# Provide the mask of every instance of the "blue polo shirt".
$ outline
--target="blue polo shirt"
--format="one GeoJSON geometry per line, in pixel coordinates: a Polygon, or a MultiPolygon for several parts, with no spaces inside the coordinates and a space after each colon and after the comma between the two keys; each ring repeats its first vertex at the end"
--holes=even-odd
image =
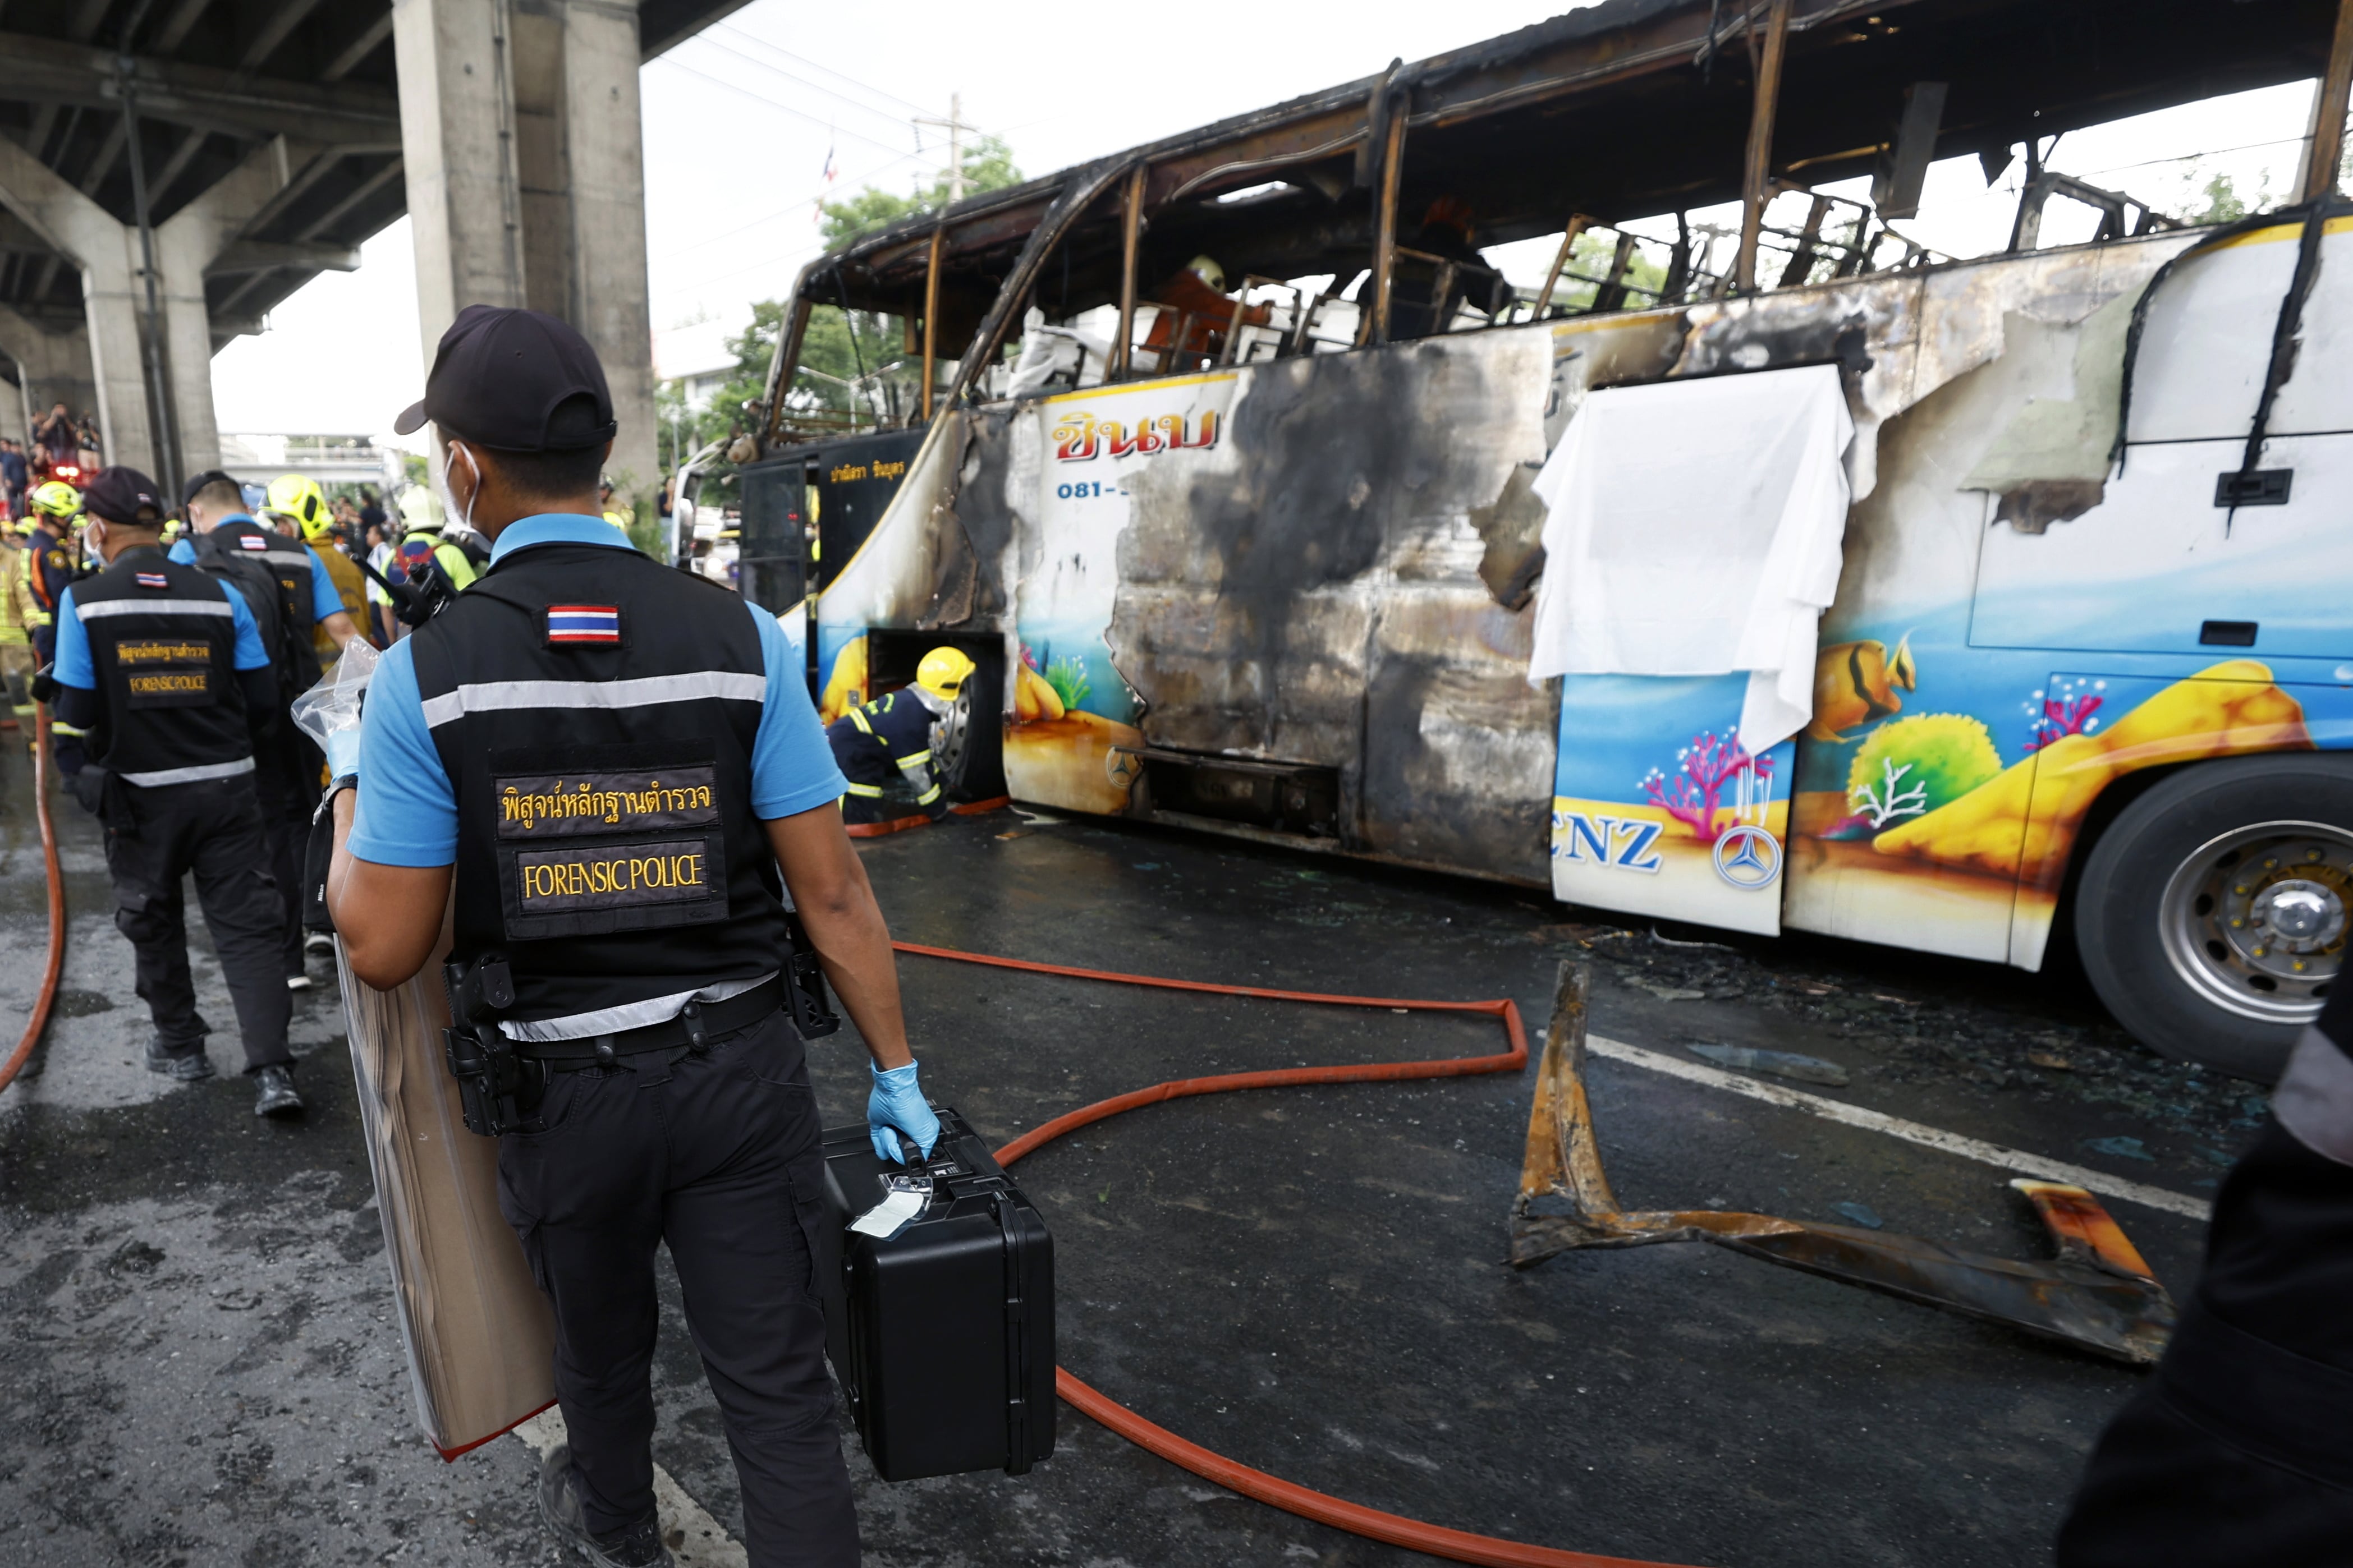
{"type": "MultiPolygon", "coordinates": [[[[81,624],[71,586],[62,594],[56,620],[56,644],[52,677],[60,684],[85,689],[96,689],[96,678],[88,637],[81,624]]],[[[230,604],[235,635],[233,666],[238,672],[269,668],[273,662],[262,646],[257,626],[242,594],[224,587],[219,590],[230,604]]]]}
{"type": "MultiPolygon", "coordinates": [[[[312,589],[312,615],[314,622],[322,622],[333,615],[346,613],[341,595],[322,561],[315,550],[304,544],[303,549],[310,555],[312,589]]],[[[170,560],[180,564],[195,564],[195,554],[192,541],[184,537],[174,542],[167,553],[170,560]]],[[[257,521],[249,516],[239,514],[224,518],[220,521],[257,521]]]]}
{"type": "MultiPolygon", "coordinates": [[[[382,656],[372,679],[364,713],[354,816],[347,845],[354,858],[380,865],[430,868],[455,863],[459,827],[454,787],[430,736],[413,666],[413,641],[405,638],[382,656]]],[[[742,606],[757,626],[766,684],[751,760],[753,777],[752,810],[765,821],[793,816],[838,799],[846,787],[800,673],[800,663],[775,617],[744,600],[742,606]]],[[[537,544],[561,542],[633,550],[624,531],[597,517],[557,513],[521,519],[500,532],[491,551],[492,568],[517,551],[537,544]]]]}

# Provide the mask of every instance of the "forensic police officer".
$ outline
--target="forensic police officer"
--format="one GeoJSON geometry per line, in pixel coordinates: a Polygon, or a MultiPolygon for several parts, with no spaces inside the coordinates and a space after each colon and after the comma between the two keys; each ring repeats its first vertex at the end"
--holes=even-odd
{"type": "Polygon", "coordinates": [[[948,813],[943,787],[932,773],[934,729],[953,710],[961,689],[976,667],[968,657],[952,647],[937,647],[919,662],[916,683],[849,710],[826,730],[835,760],[846,777],[844,819],[853,825],[884,821],[883,791],[895,773],[915,791],[917,807],[935,821],[948,813]]]}
{"type": "MultiPolygon", "coordinates": [[[[182,499],[191,534],[172,545],[169,557],[177,563],[199,565],[217,575],[239,575],[256,582],[252,568],[259,566],[277,585],[276,616],[260,616],[264,637],[276,662],[281,703],[290,703],[315,682],[320,671],[313,630],[322,631],[338,650],[358,632],[328,569],[316,552],[264,526],[248,511],[242,485],[218,469],[190,479],[182,499]]],[[[301,858],[321,782],[319,750],[289,721],[277,726],[255,780],[262,802],[272,866],[283,900],[281,943],[282,983],[290,990],[309,990],[301,907],[301,858]]]]}
{"type": "Polygon", "coordinates": [[[357,731],[330,737],[335,847],[327,899],[353,972],[378,988],[403,983],[428,960],[450,905],[459,997],[484,996],[496,1049],[520,1058],[519,1130],[500,1142],[501,1202],[554,1310],[554,1381],[570,1437],[543,1468],[539,1505],[552,1531],[593,1563],[637,1568],[670,1562],[655,1526],[649,1370],[659,1322],[652,1256],[667,1241],[737,1466],[753,1564],[848,1565],[858,1559],[855,1521],[825,1365],[815,1263],[822,1177],[816,1110],[800,1039],[779,1008],[786,960],[786,890],[873,1059],[869,1126],[896,1158],[902,1131],[926,1152],[939,1135],[907,1045],[887,930],[835,805],[841,790],[793,648],[773,617],[716,584],[660,566],[595,514],[596,475],[616,430],[607,381],[591,348],[569,325],[532,310],[469,306],[442,338],[424,395],[395,428],[437,425],[448,498],[494,544],[488,573],[382,658],[357,731]]]}
{"type": "Polygon", "coordinates": [[[2337,987],[2294,1048],[2255,1146],[2227,1174],[2216,1198],[2203,1273],[2156,1371],[2099,1440],[2056,1547],[2059,1568],[2304,1568],[2353,1562],[2353,987],[2337,987]]]}
{"type": "Polygon", "coordinates": [[[145,1053],[149,1068],[185,1082],[210,1078],[206,1021],[197,1014],[186,951],[182,880],[191,871],[235,1008],[260,1115],[289,1116],[301,1112],[287,1042],[290,1000],[279,974],[281,894],[270,872],[253,778],[256,751],[276,724],[278,701],[272,662],[243,597],[206,573],[170,562],[158,545],[163,510],[153,479],[126,467],[100,471],[86,491],[89,542],[106,568],[63,589],[58,605],[57,658],[43,685],[61,719],[87,731],[87,760],[73,781],[77,799],[103,818],[118,926],[135,946],[137,994],[148,1003],[158,1035],[145,1053]]]}

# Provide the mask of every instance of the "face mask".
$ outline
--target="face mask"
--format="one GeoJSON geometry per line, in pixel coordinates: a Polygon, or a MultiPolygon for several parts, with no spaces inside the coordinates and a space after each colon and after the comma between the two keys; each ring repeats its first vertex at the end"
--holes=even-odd
{"type": "Polygon", "coordinates": [[[473,496],[478,496],[481,481],[479,468],[469,450],[465,452],[474,475],[474,492],[462,508],[456,501],[450,473],[457,454],[465,448],[448,445],[444,448],[447,455],[437,479],[437,488],[445,516],[455,517],[470,531],[473,528],[470,516],[473,496]]]}

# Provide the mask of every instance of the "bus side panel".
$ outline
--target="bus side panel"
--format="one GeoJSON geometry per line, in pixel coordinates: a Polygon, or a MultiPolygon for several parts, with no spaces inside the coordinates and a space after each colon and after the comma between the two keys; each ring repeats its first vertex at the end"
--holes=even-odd
{"type": "MultiPolygon", "coordinates": [[[[1533,611],[1526,591],[1544,513],[1528,489],[1543,458],[1555,334],[1536,326],[1425,340],[1376,351],[1283,360],[1246,368],[1216,460],[1177,468],[1154,457],[1134,482],[1109,640],[1120,670],[1142,700],[1138,726],[1153,752],[1329,770],[1340,802],[1333,829],[1347,849],[1541,885],[1555,727],[1550,695],[1525,683],[1533,611]]],[[[1118,395],[1149,398],[1150,382],[1118,395]]]]}
{"type": "MultiPolygon", "coordinates": [[[[1936,274],[1926,281],[1919,331],[1947,369],[1936,384],[1879,430],[1877,483],[1851,513],[1839,598],[1824,619],[1818,646],[1814,717],[1799,742],[1786,917],[1792,928],[1994,962],[2010,958],[2036,756],[2066,724],[2114,721],[2052,688],[2049,653],[1972,642],[1972,619],[1987,611],[1979,557],[1989,537],[2034,530],[2060,534],[2100,495],[2120,400],[2124,341],[2135,300],[2168,247],[2136,243],[1936,274]]],[[[2078,602],[2108,604],[2117,599],[2115,567],[2073,585],[2078,602]]]]}
{"type": "Polygon", "coordinates": [[[1013,609],[1018,645],[1004,753],[1008,789],[1018,799],[1069,809],[1110,815],[1128,811],[1145,734],[1137,726],[1146,701],[1132,680],[1149,685],[1149,654],[1113,632],[1114,605],[1125,589],[1133,551],[1125,542],[1144,494],[1155,489],[1182,499],[1237,462],[1229,423],[1244,393],[1248,372],[1228,371],[1057,395],[1023,406],[1011,418],[1030,427],[1014,437],[1024,452],[1006,466],[1007,503],[1020,521],[1014,533],[1013,609]]]}
{"type": "Polygon", "coordinates": [[[1737,673],[1696,678],[1588,675],[1562,677],[1561,720],[1551,824],[1552,881],[1556,898],[1598,908],[1686,921],[1760,934],[1778,934],[1788,811],[1786,784],[1794,763],[1794,742],[1786,742],[1754,758],[1738,744],[1736,731],[1749,677],[1737,673]]]}

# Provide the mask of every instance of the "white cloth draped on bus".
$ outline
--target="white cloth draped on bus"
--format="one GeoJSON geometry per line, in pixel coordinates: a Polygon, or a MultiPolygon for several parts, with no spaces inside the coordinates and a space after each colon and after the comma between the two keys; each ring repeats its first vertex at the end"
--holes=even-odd
{"type": "Polygon", "coordinates": [[[1751,673],[1739,726],[1742,746],[1758,755],[1810,721],[1819,616],[1835,597],[1851,486],[1842,462],[1854,433],[1834,365],[1601,389],[1588,395],[1538,477],[1534,492],[1548,507],[1529,683],[1559,674],[1615,673],[1667,676],[1751,673]]]}

